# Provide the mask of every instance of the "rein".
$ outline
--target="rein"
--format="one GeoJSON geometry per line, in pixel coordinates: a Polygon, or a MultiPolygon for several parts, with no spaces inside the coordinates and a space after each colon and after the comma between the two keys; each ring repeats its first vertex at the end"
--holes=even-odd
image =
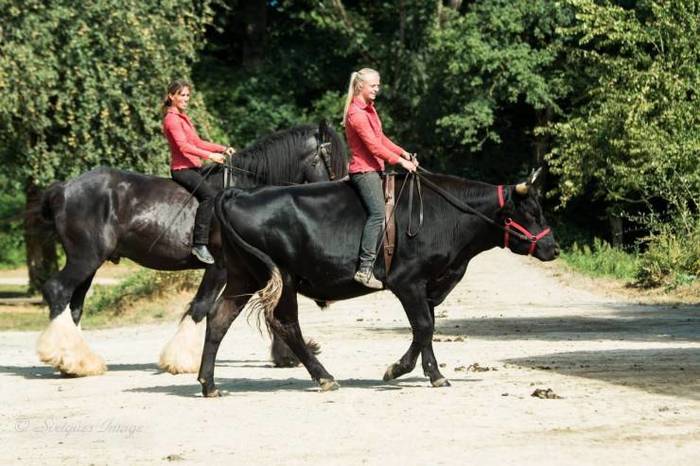
{"type": "MultiPolygon", "coordinates": [[[[424,184],[440,195],[451,204],[461,211],[473,214],[490,224],[504,231],[504,248],[510,248],[510,237],[514,236],[524,241],[530,242],[530,247],[527,254],[531,255],[535,251],[538,241],[547,235],[551,233],[551,229],[547,227],[539,233],[535,235],[510,217],[506,219],[504,225],[498,223],[473,207],[457,198],[453,195],[431,181],[424,175],[417,173],[408,175],[421,179],[424,184]]],[[[497,192],[499,207],[502,208],[505,206],[505,198],[503,185],[498,185],[497,192]]],[[[424,172],[431,173],[424,169],[423,169],[424,172]]]]}

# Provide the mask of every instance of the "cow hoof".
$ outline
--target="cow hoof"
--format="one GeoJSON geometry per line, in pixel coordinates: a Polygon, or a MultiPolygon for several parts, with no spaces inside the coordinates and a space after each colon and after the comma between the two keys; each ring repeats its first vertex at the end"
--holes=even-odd
{"type": "Polygon", "coordinates": [[[450,387],[451,385],[447,379],[443,377],[440,378],[434,381],[431,381],[432,386],[437,388],[442,387],[450,387]]]}
{"type": "Polygon", "coordinates": [[[214,398],[221,397],[222,395],[222,393],[217,389],[215,389],[204,394],[204,396],[208,398],[214,398]]]}
{"type": "Polygon", "coordinates": [[[331,391],[332,391],[336,390],[340,388],[340,386],[335,380],[331,379],[320,379],[319,382],[320,388],[322,392],[331,391]]]}
{"type": "Polygon", "coordinates": [[[391,364],[387,369],[383,377],[383,381],[387,382],[395,379],[396,377],[394,374],[394,369],[396,365],[397,364],[391,364]]]}

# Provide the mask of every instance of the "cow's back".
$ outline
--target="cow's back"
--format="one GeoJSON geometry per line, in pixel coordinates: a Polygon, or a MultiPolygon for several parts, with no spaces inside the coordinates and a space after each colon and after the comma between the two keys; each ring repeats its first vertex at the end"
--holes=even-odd
{"type": "Polygon", "coordinates": [[[314,276],[321,270],[330,276],[336,273],[346,275],[355,268],[362,232],[367,216],[366,212],[355,190],[345,181],[338,181],[279,188],[269,187],[246,191],[231,188],[221,195],[217,212],[221,221],[229,224],[246,242],[267,254],[279,266],[301,277],[314,276]]]}

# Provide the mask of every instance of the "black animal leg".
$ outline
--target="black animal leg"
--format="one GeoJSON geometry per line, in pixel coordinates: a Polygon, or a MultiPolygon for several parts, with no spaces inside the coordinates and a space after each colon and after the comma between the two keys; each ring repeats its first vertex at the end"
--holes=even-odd
{"type": "Polygon", "coordinates": [[[199,370],[202,358],[205,325],[202,319],[213,309],[216,299],[226,282],[226,269],[211,265],[206,269],[196,294],[179,322],[178,329],[161,351],[159,359],[159,368],[172,374],[195,373],[199,370]]]}
{"type": "Polygon", "coordinates": [[[277,306],[274,311],[274,319],[270,324],[272,329],[287,345],[306,368],[312,379],[318,382],[322,391],[334,390],[340,387],[337,383],[307,346],[304,341],[298,319],[298,308],[296,288],[294,287],[291,279],[288,275],[283,273],[284,285],[283,291],[277,306]]]}
{"type": "Polygon", "coordinates": [[[199,322],[211,311],[215,301],[226,282],[226,269],[217,265],[210,265],[205,271],[195,296],[191,302],[186,313],[192,318],[194,322],[199,322]]]}
{"type": "Polygon", "coordinates": [[[216,388],[214,381],[215,360],[220,344],[231,325],[250,298],[250,293],[246,294],[241,294],[228,288],[234,288],[227,285],[224,295],[208,318],[204,347],[199,371],[198,380],[202,386],[202,392],[205,397],[215,397],[220,396],[219,392],[216,388]]]}
{"type": "Polygon", "coordinates": [[[75,289],[71,298],[70,304],[71,314],[74,322],[77,326],[80,321],[82,315],[83,307],[86,295],[90,287],[95,274],[93,273],[75,289]]]}
{"type": "Polygon", "coordinates": [[[62,313],[69,304],[78,303],[84,300],[85,294],[89,288],[93,276],[103,261],[96,258],[89,261],[72,261],[69,257],[69,260],[65,267],[54,276],[49,279],[42,287],[42,293],[50,309],[50,318],[53,319],[62,313]],[[82,285],[86,288],[84,290],[80,289],[82,285]]]}
{"type": "Polygon", "coordinates": [[[390,380],[406,373],[413,369],[419,352],[423,354],[422,364],[425,375],[428,376],[433,386],[449,386],[449,382],[442,375],[439,371],[437,362],[432,351],[432,341],[434,330],[434,323],[433,310],[426,297],[421,291],[423,287],[414,284],[410,287],[406,287],[404,292],[397,295],[403,306],[412,328],[413,340],[407,352],[399,361],[388,368],[384,376],[384,380],[390,380]]]}

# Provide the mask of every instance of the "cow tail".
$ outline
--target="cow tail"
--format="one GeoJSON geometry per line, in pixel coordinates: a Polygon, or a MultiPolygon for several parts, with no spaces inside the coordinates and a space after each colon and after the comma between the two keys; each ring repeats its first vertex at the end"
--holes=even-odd
{"type": "Polygon", "coordinates": [[[225,194],[221,194],[217,196],[215,204],[215,213],[218,220],[222,227],[222,237],[223,247],[228,240],[233,242],[245,252],[262,262],[269,271],[270,276],[264,288],[258,291],[257,296],[250,300],[249,305],[252,312],[258,315],[263,314],[268,331],[271,330],[271,326],[275,324],[274,311],[281,297],[283,289],[283,282],[281,273],[279,269],[269,256],[244,240],[227,219],[224,214],[223,205],[225,194]]]}

